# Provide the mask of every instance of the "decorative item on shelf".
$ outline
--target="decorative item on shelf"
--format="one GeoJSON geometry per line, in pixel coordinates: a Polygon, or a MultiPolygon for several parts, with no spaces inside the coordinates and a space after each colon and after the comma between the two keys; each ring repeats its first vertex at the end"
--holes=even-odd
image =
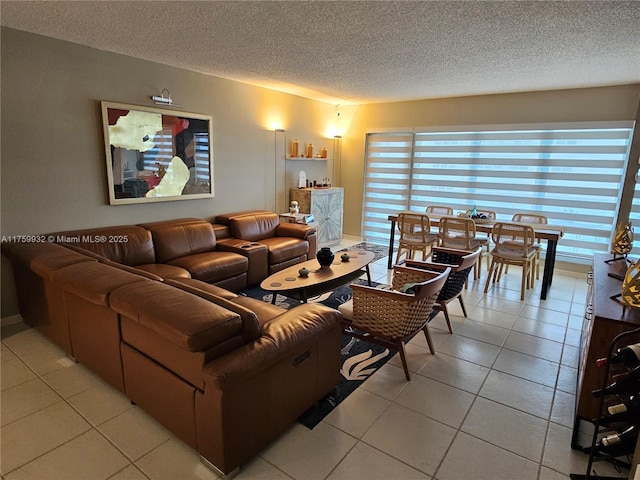
{"type": "Polygon", "coordinates": [[[308,158],[313,158],[313,151],[314,149],[313,144],[309,143],[307,147],[306,156],[308,158]]]}
{"type": "Polygon", "coordinates": [[[327,148],[325,147],[323,148],[322,149],[321,154],[321,158],[327,158],[327,148]]]}
{"type": "Polygon", "coordinates": [[[301,267],[298,272],[300,277],[305,278],[309,276],[310,270],[305,267],[301,267]]]}
{"type": "Polygon", "coordinates": [[[292,143],[291,156],[295,158],[296,157],[298,157],[299,153],[299,141],[296,139],[294,139],[292,143]]]}
{"type": "Polygon", "coordinates": [[[323,268],[329,268],[332,263],[335,257],[334,253],[333,253],[329,247],[322,247],[316,255],[316,257],[322,269],[323,268]]]}
{"type": "Polygon", "coordinates": [[[621,260],[627,260],[627,257],[632,248],[634,234],[631,222],[620,222],[616,228],[611,248],[611,253],[613,253],[613,258],[605,261],[605,263],[621,260]]]}
{"type": "Polygon", "coordinates": [[[298,202],[294,200],[293,202],[292,200],[289,209],[289,213],[292,214],[296,215],[299,214],[299,206],[298,202]]]}
{"type": "Polygon", "coordinates": [[[299,177],[298,188],[304,188],[308,186],[308,183],[306,177],[306,172],[302,170],[299,173],[299,177]]]}
{"type": "Polygon", "coordinates": [[[341,256],[342,263],[343,262],[349,262],[350,258],[350,255],[347,253],[343,253],[341,256]]]}
{"type": "MultiPolygon", "coordinates": [[[[640,308],[640,261],[630,264],[624,277],[622,284],[621,294],[620,295],[623,306],[623,314],[627,307],[632,308],[640,308]]],[[[615,296],[611,298],[617,297],[615,296]]]]}

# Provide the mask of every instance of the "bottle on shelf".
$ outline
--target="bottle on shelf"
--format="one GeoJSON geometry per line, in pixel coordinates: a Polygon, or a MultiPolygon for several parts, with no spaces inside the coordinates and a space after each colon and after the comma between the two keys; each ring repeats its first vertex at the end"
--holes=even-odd
{"type": "Polygon", "coordinates": [[[636,380],[640,379],[640,365],[626,371],[612,375],[612,380],[615,382],[621,382],[630,381],[634,379],[636,380]]]}
{"type": "Polygon", "coordinates": [[[602,423],[608,425],[621,422],[632,423],[637,425],[640,424],[640,395],[632,395],[627,399],[619,403],[607,407],[607,414],[602,417],[602,423]]]}
{"type": "Polygon", "coordinates": [[[306,156],[308,158],[313,158],[313,151],[314,149],[313,144],[309,143],[307,147],[306,156]]]}
{"type": "Polygon", "coordinates": [[[299,141],[296,139],[294,139],[292,143],[292,145],[291,156],[295,158],[299,156],[299,141]]]}
{"type": "Polygon", "coordinates": [[[597,398],[604,395],[625,394],[636,394],[640,393],[640,381],[636,378],[632,378],[623,381],[617,382],[615,381],[606,386],[604,389],[597,389],[592,391],[592,395],[597,398]]]}
{"type": "MultiPolygon", "coordinates": [[[[639,427],[635,425],[632,425],[624,430],[616,433],[604,436],[597,442],[593,448],[594,455],[602,456],[615,457],[630,455],[634,453],[638,436],[639,427]]],[[[587,447],[583,450],[587,453],[591,451],[591,447],[587,447]]]]}
{"type": "Polygon", "coordinates": [[[610,359],[603,358],[596,360],[597,366],[603,366],[610,362],[611,364],[622,363],[629,366],[634,366],[640,364],[640,343],[636,343],[621,348],[612,353],[610,359]]]}

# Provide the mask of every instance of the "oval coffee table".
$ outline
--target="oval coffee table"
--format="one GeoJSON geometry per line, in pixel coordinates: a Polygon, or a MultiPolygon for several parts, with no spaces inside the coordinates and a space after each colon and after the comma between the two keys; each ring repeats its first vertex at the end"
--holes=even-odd
{"type": "Polygon", "coordinates": [[[332,264],[328,267],[321,268],[318,261],[314,259],[288,267],[271,275],[261,282],[260,287],[265,290],[273,292],[272,303],[275,304],[277,293],[294,298],[306,303],[309,297],[318,295],[334,289],[351,281],[366,273],[368,284],[371,285],[371,279],[368,265],[375,257],[373,252],[357,250],[335,252],[335,258],[332,264]],[[298,272],[303,267],[309,269],[308,277],[301,277],[298,272]],[[349,262],[342,261],[341,256],[345,253],[349,254],[349,262]]]}

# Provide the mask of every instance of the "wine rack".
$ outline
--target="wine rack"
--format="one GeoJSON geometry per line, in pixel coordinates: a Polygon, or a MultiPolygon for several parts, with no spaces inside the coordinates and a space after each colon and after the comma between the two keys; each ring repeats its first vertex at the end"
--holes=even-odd
{"type": "MultiPolygon", "coordinates": [[[[621,282],[618,278],[624,275],[626,268],[625,261],[605,263],[612,255],[596,254],[593,261],[593,270],[588,279],[589,288],[587,294],[585,312],[581,337],[577,375],[577,382],[575,416],[571,446],[575,449],[580,450],[589,443],[593,426],[593,421],[599,414],[599,400],[590,393],[601,386],[605,380],[604,369],[597,366],[596,360],[607,356],[612,341],[617,335],[640,327],[640,309],[627,308],[625,311],[619,300],[611,298],[621,292],[621,282]]],[[[631,339],[629,343],[640,342],[640,334],[637,338],[631,339]]]]}
{"type": "Polygon", "coordinates": [[[640,415],[638,408],[640,393],[640,356],[631,355],[632,360],[623,358],[622,354],[629,351],[629,345],[634,342],[640,332],[639,328],[618,334],[611,342],[606,357],[598,360],[597,365],[604,370],[602,385],[591,392],[592,396],[598,399],[598,414],[594,421],[594,430],[590,446],[582,448],[589,456],[586,474],[570,474],[571,480],[615,480],[626,479],[630,477],[614,477],[598,475],[593,466],[597,461],[607,461],[613,464],[621,473],[623,469],[631,470],[633,464],[620,458],[632,459],[637,448],[638,431],[640,430],[640,415]],[[604,414],[606,406],[610,415],[604,414]]]}

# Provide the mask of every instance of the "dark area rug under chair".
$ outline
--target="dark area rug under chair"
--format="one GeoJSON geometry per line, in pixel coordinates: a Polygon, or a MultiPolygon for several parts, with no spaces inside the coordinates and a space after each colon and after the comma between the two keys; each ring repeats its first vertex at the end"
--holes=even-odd
{"type": "MultiPolygon", "coordinates": [[[[395,353],[381,346],[343,335],[342,340],[340,377],[338,384],[331,392],[303,414],[297,421],[311,430],[341,402],[345,399],[378,369],[388,361],[395,353]]],[[[349,285],[344,285],[335,290],[316,297],[310,298],[308,302],[321,303],[335,309],[341,304],[351,299],[352,293],[349,285]]],[[[258,287],[252,287],[240,293],[267,302],[271,302],[273,294],[258,287]]],[[[358,249],[373,251],[376,255],[376,260],[385,256],[388,252],[387,248],[376,245],[362,243],[349,248],[349,250],[358,249]],[[378,253],[373,248],[380,249],[380,257],[378,253]]],[[[288,309],[300,304],[300,301],[279,294],[276,299],[276,305],[288,309]]],[[[358,280],[354,283],[367,284],[362,280],[358,280]]]]}

